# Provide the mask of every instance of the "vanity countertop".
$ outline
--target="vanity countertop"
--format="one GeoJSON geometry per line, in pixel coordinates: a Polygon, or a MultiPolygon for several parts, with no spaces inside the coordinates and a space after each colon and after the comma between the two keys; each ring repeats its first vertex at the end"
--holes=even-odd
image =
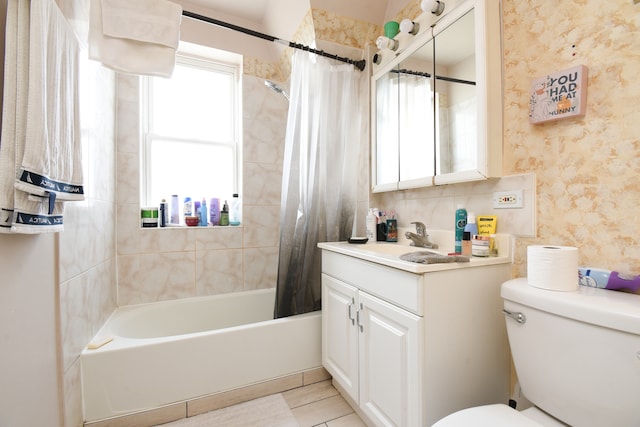
{"type": "Polygon", "coordinates": [[[445,255],[450,251],[435,250],[412,246],[403,243],[377,242],[368,242],[364,244],[353,244],[346,242],[327,242],[318,244],[319,248],[383,265],[418,274],[448,270],[478,267],[491,265],[512,263],[510,255],[508,237],[500,239],[500,255],[496,257],[470,257],[470,262],[458,262],[426,264],[400,260],[401,255],[412,252],[429,251],[445,255]]]}

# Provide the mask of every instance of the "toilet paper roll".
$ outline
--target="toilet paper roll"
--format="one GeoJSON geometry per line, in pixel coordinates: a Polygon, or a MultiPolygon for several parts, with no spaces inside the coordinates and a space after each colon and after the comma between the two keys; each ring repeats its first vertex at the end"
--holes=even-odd
{"type": "Polygon", "coordinates": [[[527,279],[529,285],[539,288],[558,291],[574,291],[578,289],[578,248],[567,246],[539,245],[527,247],[527,279]]]}

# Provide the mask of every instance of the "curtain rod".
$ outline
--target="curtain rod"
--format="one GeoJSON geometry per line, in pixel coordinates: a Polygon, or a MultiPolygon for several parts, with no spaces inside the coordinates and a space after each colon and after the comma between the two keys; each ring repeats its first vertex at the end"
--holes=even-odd
{"type": "Polygon", "coordinates": [[[249,35],[280,44],[296,49],[307,51],[318,55],[354,65],[358,69],[363,72],[366,62],[364,59],[358,61],[328,53],[321,50],[317,50],[308,46],[288,41],[249,29],[195,13],[183,10],[182,15],[187,17],[241,32],[249,35]]]}
{"type": "MultiPolygon", "coordinates": [[[[432,77],[430,73],[424,72],[414,71],[406,69],[393,69],[389,72],[400,74],[405,74],[419,76],[428,78],[432,77]]],[[[436,79],[450,82],[466,84],[471,85],[476,85],[476,82],[472,81],[443,76],[436,75],[436,79]]]]}

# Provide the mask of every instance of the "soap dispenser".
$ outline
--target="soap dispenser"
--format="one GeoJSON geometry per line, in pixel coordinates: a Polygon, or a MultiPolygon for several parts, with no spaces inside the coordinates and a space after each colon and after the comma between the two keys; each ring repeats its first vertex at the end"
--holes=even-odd
{"type": "Polygon", "coordinates": [[[376,241],[376,229],[377,219],[373,208],[370,208],[366,218],[366,237],[371,241],[376,241]]]}

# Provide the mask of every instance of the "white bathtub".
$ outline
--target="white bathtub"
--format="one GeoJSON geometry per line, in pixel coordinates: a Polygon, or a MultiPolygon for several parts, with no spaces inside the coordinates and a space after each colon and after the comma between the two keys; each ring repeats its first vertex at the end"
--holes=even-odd
{"type": "Polygon", "coordinates": [[[84,414],[87,422],[146,410],[256,383],[321,366],[321,317],[320,312],[272,320],[275,289],[270,289],[121,307],[117,309],[97,335],[95,342],[102,337],[114,337],[112,341],[97,349],[85,349],[81,356],[84,414]]]}

